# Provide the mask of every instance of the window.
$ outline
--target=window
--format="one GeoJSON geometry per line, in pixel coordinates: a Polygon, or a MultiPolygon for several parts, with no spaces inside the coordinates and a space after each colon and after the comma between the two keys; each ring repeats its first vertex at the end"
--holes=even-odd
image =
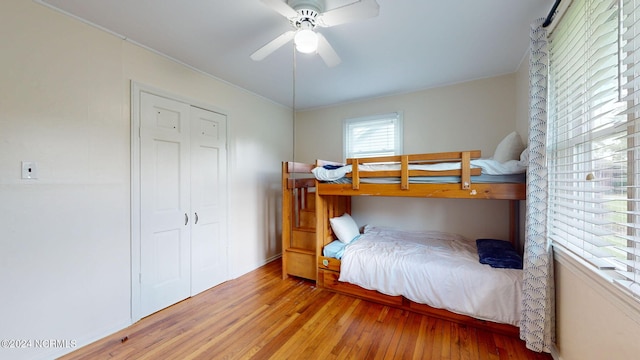
{"type": "Polygon", "coordinates": [[[345,158],[357,158],[396,155],[402,154],[402,116],[400,112],[394,113],[358,118],[344,120],[343,124],[344,134],[344,152],[343,154],[345,158]]]}
{"type": "Polygon", "coordinates": [[[634,38],[640,29],[635,17],[638,0],[574,0],[549,37],[549,119],[548,140],[549,184],[549,215],[548,230],[551,241],[564,247],[590,263],[596,271],[611,278],[637,296],[640,295],[640,156],[640,135],[636,129],[640,123],[640,111],[635,104],[640,104],[640,96],[635,90],[640,86],[636,64],[640,58],[635,52],[640,49],[640,41],[634,38]]]}

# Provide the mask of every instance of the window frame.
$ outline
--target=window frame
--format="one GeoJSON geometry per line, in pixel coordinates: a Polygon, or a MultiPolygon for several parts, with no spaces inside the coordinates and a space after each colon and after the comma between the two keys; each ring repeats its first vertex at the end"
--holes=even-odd
{"type": "Polygon", "coordinates": [[[349,158],[362,158],[386,155],[399,155],[403,153],[403,114],[401,110],[389,113],[379,114],[360,117],[344,119],[343,122],[343,158],[345,161],[349,158]],[[352,148],[353,139],[350,135],[350,125],[357,124],[375,123],[383,120],[390,120],[394,126],[394,144],[393,149],[391,152],[381,149],[370,155],[358,156],[352,156],[355,154],[349,150],[352,148]]]}
{"type": "MultiPolygon", "coordinates": [[[[623,104],[622,112],[618,112],[611,114],[600,113],[600,111],[607,111],[606,107],[602,107],[597,97],[592,96],[591,92],[593,84],[602,85],[598,82],[592,83],[592,75],[590,65],[585,61],[585,82],[583,85],[587,87],[585,91],[589,96],[585,97],[586,101],[581,104],[583,112],[581,116],[585,116],[586,120],[582,126],[587,126],[596,125],[592,128],[585,132],[581,130],[581,136],[587,135],[589,139],[579,138],[581,139],[571,138],[563,144],[561,138],[559,141],[563,146],[558,148],[553,137],[553,131],[548,132],[548,146],[549,176],[549,204],[548,208],[549,212],[549,231],[551,231],[553,219],[551,212],[554,202],[553,198],[554,194],[553,190],[553,186],[568,179],[561,179],[556,183],[552,177],[553,171],[552,166],[557,166],[552,160],[555,153],[565,151],[571,152],[577,150],[577,145],[583,142],[582,146],[589,147],[588,151],[579,152],[581,154],[588,157],[584,162],[589,162],[594,161],[592,156],[596,154],[598,150],[593,150],[595,145],[616,133],[624,133],[624,138],[629,140],[622,150],[618,149],[614,151],[623,152],[628,155],[625,159],[626,167],[624,174],[628,182],[623,185],[609,185],[613,188],[634,188],[640,185],[640,175],[637,171],[634,157],[635,155],[633,142],[631,142],[638,133],[635,129],[631,130],[630,126],[638,123],[639,116],[633,117],[629,115],[626,120],[618,123],[614,121],[610,122],[608,126],[602,127],[598,126],[597,121],[600,115],[609,116],[619,116],[625,113],[628,113],[628,109],[634,107],[630,97],[626,99],[620,95],[627,83],[637,81],[637,79],[622,79],[623,73],[628,72],[624,70],[621,59],[625,58],[625,46],[620,42],[624,40],[621,34],[625,32],[621,26],[622,22],[618,18],[617,23],[618,38],[616,43],[617,47],[617,76],[615,80],[617,83],[615,87],[618,95],[618,104],[623,104]],[[619,129],[626,127],[626,132],[619,129]],[[591,113],[596,108],[597,112],[591,113]]],[[[624,303],[636,305],[632,307],[637,308],[639,298],[638,290],[633,290],[622,285],[620,281],[622,278],[619,272],[621,267],[608,267],[599,261],[593,261],[594,258],[585,257],[578,251],[570,249],[570,246],[563,244],[565,242],[570,243],[566,238],[559,242],[552,239],[552,234],[548,233],[549,238],[555,249],[568,256],[561,255],[560,259],[574,259],[577,266],[584,268],[584,272],[589,277],[593,279],[606,279],[605,283],[611,284],[616,286],[607,286],[611,294],[615,294],[622,295],[626,298],[624,303]],[[594,274],[590,277],[588,274],[594,274]]],[[[553,109],[557,100],[551,96],[555,94],[553,89],[555,72],[552,70],[549,74],[550,93],[549,110],[549,130],[555,129],[553,109]]],[[[627,207],[631,204],[637,206],[636,202],[638,197],[627,192],[625,199],[627,206],[626,211],[613,210],[612,212],[622,214],[633,212],[637,210],[627,207]]],[[[638,229],[636,218],[628,214],[626,224],[622,222],[612,222],[627,227],[627,235],[633,235],[628,233],[628,229],[633,228],[638,229]]],[[[568,7],[576,3],[580,6],[588,7],[592,12],[592,2],[583,2],[573,1],[568,7]]],[[[601,16],[599,13],[594,13],[592,20],[601,16]]],[[[627,1],[619,1],[618,4],[621,8],[627,1]]],[[[619,16],[623,14],[622,8],[616,10],[619,16]]],[[[610,151],[616,149],[612,146],[607,146],[610,151]]],[[[639,282],[636,274],[635,287],[639,282]]],[[[637,252],[638,241],[634,239],[637,252]]],[[[611,241],[608,246],[615,247],[611,241]]],[[[635,271],[638,271],[639,267],[635,266],[635,271]]],[[[549,68],[553,68],[553,63],[551,63],[549,68]]],[[[593,4],[605,4],[597,2],[593,4]]],[[[560,51],[566,51],[566,49],[561,49],[560,51]]],[[[634,246],[632,243],[627,246],[634,246]]],[[[593,31],[590,27],[588,31],[593,31]]],[[[600,96],[600,100],[605,99],[600,96]]],[[[587,242],[583,238],[582,242],[587,242]]],[[[636,264],[640,264],[636,259],[636,264]]],[[[556,26],[553,30],[557,30],[556,26]]],[[[567,124],[571,124],[570,120],[567,124]]],[[[620,235],[616,232],[616,236],[620,235]]]]}

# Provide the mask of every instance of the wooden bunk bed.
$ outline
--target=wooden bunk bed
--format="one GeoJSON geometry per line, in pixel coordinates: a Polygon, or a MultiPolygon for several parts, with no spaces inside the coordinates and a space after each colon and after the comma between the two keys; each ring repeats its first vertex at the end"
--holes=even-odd
{"type": "MultiPolygon", "coordinates": [[[[526,199],[526,186],[524,182],[497,182],[480,183],[473,181],[480,173],[480,169],[471,167],[471,160],[480,158],[481,151],[454,152],[408,155],[360,159],[348,159],[346,164],[352,166],[351,173],[346,176],[349,181],[345,183],[336,183],[317,181],[315,186],[316,225],[317,283],[318,287],[340,292],[376,302],[454,321],[510,335],[517,336],[519,332],[516,326],[482,320],[413,302],[401,296],[390,296],[349,283],[338,281],[340,274],[341,260],[334,258],[322,256],[323,247],[335,240],[329,220],[344,213],[350,213],[350,197],[355,196],[376,196],[475,199],[496,199],[509,201],[509,236],[514,245],[519,235],[519,201],[526,199]],[[443,171],[412,170],[412,164],[430,164],[456,161],[461,164],[459,169],[443,171]],[[416,176],[441,177],[455,176],[459,181],[453,183],[413,183],[412,178],[416,176]],[[367,172],[358,170],[369,163],[399,163],[399,169],[367,172]],[[367,178],[398,178],[392,183],[366,183],[367,178]]],[[[318,159],[316,166],[321,167],[328,163],[318,159]]]]}
{"type": "Polygon", "coordinates": [[[283,279],[291,275],[316,281],[318,287],[354,296],[392,306],[441,318],[514,336],[519,334],[516,326],[482,320],[413,302],[402,296],[390,296],[352,284],[339,281],[341,260],[323,256],[323,248],[335,239],[330,224],[330,219],[351,212],[351,196],[377,196],[439,198],[486,199],[505,200],[509,202],[509,240],[515,243],[519,235],[519,201],[525,199],[526,189],[524,182],[477,182],[481,171],[471,166],[472,160],[480,158],[480,151],[463,151],[347,160],[347,165],[351,165],[351,172],[339,183],[318,181],[310,175],[314,168],[329,165],[343,165],[338,163],[319,160],[314,164],[282,162],[283,214],[282,243],[283,279]],[[414,165],[447,163],[460,162],[460,169],[440,171],[414,169],[414,165]],[[378,171],[359,171],[371,163],[398,164],[397,169],[378,171]],[[456,178],[455,182],[413,183],[414,177],[456,178]],[[395,178],[392,183],[368,183],[369,179],[395,178]]]}

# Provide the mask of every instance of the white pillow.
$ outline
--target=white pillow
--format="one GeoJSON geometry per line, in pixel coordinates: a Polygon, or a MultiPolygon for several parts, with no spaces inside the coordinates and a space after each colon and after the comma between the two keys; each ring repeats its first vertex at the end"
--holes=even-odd
{"type": "Polygon", "coordinates": [[[349,214],[346,213],[339,217],[335,217],[330,219],[331,228],[340,241],[346,244],[348,244],[355,238],[360,235],[358,226],[353,219],[349,214]]]}
{"type": "Polygon", "coordinates": [[[520,155],[525,147],[518,133],[514,131],[506,136],[497,146],[494,154],[493,159],[499,162],[503,163],[510,160],[519,160],[520,155]]]}
{"type": "Polygon", "coordinates": [[[529,160],[529,154],[528,147],[524,149],[520,155],[519,162],[524,166],[528,166],[529,160]]]}

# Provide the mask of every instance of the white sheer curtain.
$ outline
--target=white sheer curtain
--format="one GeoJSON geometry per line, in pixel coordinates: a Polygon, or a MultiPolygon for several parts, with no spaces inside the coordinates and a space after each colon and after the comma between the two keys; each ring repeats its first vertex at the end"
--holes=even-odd
{"type": "Polygon", "coordinates": [[[524,276],[522,300],[522,318],[520,326],[520,336],[530,350],[550,352],[555,339],[554,325],[555,321],[552,249],[547,237],[547,177],[546,154],[548,61],[547,44],[547,32],[541,25],[545,19],[540,19],[532,25],[530,35],[529,94],[529,135],[528,139],[529,157],[529,164],[527,172],[527,196],[524,259],[524,276]]]}

